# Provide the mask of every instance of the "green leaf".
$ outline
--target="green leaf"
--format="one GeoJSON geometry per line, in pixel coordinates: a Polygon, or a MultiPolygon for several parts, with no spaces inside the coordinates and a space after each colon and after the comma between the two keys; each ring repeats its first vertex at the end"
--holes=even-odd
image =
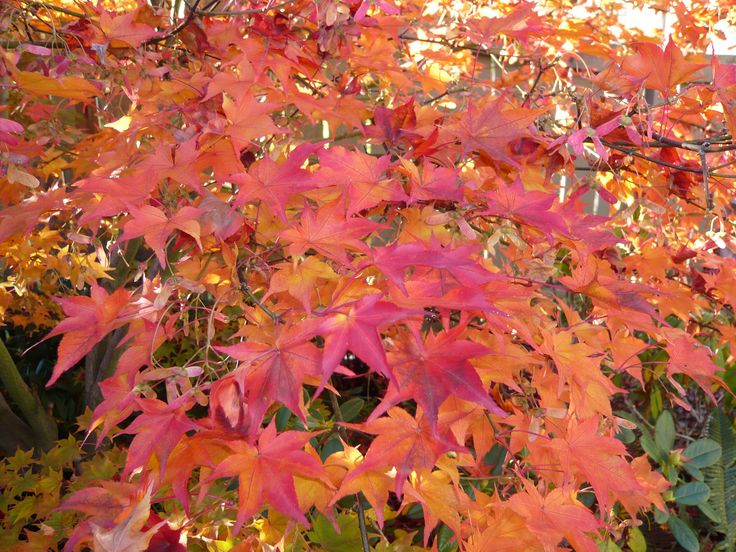
{"type": "Polygon", "coordinates": [[[647,548],[646,540],[642,532],[638,527],[629,527],[627,535],[627,545],[632,552],[646,552],[647,548]]]}
{"type": "Polygon", "coordinates": [[[712,521],[717,524],[721,523],[721,521],[718,514],[712,507],[708,502],[703,502],[705,503],[698,504],[698,508],[712,521]]]}
{"type": "Polygon", "coordinates": [[[600,552],[622,552],[621,548],[612,540],[609,539],[598,543],[598,548],[600,552]]]}
{"type": "Polygon", "coordinates": [[[289,420],[291,416],[291,411],[285,407],[281,407],[277,412],[275,416],[276,429],[280,432],[284,431],[286,428],[289,420]]]}
{"type": "Polygon", "coordinates": [[[365,403],[364,399],[356,398],[352,398],[341,405],[340,409],[343,421],[349,422],[357,418],[361,411],[365,403]]]}
{"type": "Polygon", "coordinates": [[[335,531],[332,522],[322,515],[319,515],[313,522],[313,530],[308,533],[308,537],[312,543],[320,545],[320,550],[327,552],[344,552],[350,550],[362,550],[362,543],[358,520],[356,515],[345,515],[341,514],[336,517],[339,533],[335,531]]]}
{"type": "Polygon", "coordinates": [[[711,493],[710,488],[704,483],[698,481],[694,482],[686,483],[675,488],[673,492],[675,500],[680,504],[687,505],[697,505],[707,501],[711,493]]]}
{"type": "Polygon", "coordinates": [[[655,441],[658,447],[664,452],[668,452],[673,448],[675,440],[675,428],[674,419],[670,411],[663,411],[658,418],[655,427],[655,441]]]}
{"type": "Polygon", "coordinates": [[[667,454],[655,442],[647,432],[643,431],[640,440],[640,444],[649,457],[660,465],[665,463],[667,459],[667,454]]]}
{"type": "Polygon", "coordinates": [[[719,459],[710,466],[703,469],[705,483],[711,488],[711,495],[708,503],[716,513],[716,517],[719,521],[715,525],[716,530],[725,535],[723,543],[723,549],[733,551],[736,547],[736,434],[731,421],[719,407],[711,412],[707,428],[707,436],[721,446],[722,453],[719,459]]]}
{"type": "Polygon", "coordinates": [[[720,445],[712,439],[704,438],[695,441],[688,445],[683,452],[683,456],[687,458],[686,464],[699,468],[704,468],[712,465],[720,459],[722,451],[720,445]]]}
{"type": "Polygon", "coordinates": [[[699,542],[696,534],[688,525],[678,518],[674,516],[671,516],[668,521],[671,532],[679,544],[688,552],[699,552],[699,542]]]}
{"type": "Polygon", "coordinates": [[[704,475],[702,471],[698,468],[692,465],[686,463],[682,465],[687,472],[695,479],[699,481],[704,481],[704,475]]]}
{"type": "Polygon", "coordinates": [[[654,510],[654,516],[655,522],[661,525],[662,524],[666,523],[670,517],[670,513],[661,511],[655,507],[654,510]]]}
{"type": "Polygon", "coordinates": [[[458,544],[453,532],[447,525],[441,524],[437,532],[438,552],[453,552],[458,550],[458,544]]]}
{"type": "Polygon", "coordinates": [[[624,444],[629,444],[635,441],[636,437],[634,432],[630,429],[626,428],[621,428],[621,430],[614,436],[624,444]]]}

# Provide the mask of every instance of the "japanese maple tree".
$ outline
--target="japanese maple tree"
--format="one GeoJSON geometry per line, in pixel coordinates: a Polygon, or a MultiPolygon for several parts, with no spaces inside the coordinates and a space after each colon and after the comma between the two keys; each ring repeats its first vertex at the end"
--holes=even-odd
{"type": "MultiPolygon", "coordinates": [[[[597,550],[603,546],[641,550],[645,520],[670,531],[689,550],[699,521],[715,524],[708,538],[734,547],[727,519],[736,512],[709,505],[708,469],[722,455],[712,438],[687,448],[718,403],[733,406],[736,285],[736,67],[713,55],[711,42],[724,37],[721,22],[736,26],[733,2],[637,2],[637,8],[669,11],[676,17],[670,34],[646,33],[621,22],[619,2],[347,0],[6,1],[0,9],[0,250],[5,281],[0,286],[0,306],[12,351],[54,345],[43,394],[65,385],[83,389],[87,413],[79,419],[85,443],[69,440],[74,469],[41,486],[54,506],[25,506],[14,489],[7,511],[9,538],[40,549],[151,550],[597,550]],[[672,410],[701,421],[691,432],[671,420],[672,410]]],[[[21,357],[0,346],[1,412],[10,431],[2,449],[55,450],[56,416],[20,378],[21,357]]]]}

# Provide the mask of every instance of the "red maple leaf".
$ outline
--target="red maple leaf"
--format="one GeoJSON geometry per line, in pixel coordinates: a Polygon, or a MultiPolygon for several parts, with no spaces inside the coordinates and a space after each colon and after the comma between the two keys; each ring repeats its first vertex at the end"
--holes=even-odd
{"type": "Polygon", "coordinates": [[[130,303],[131,293],[122,287],[110,294],[94,282],[88,297],[55,298],[67,315],[42,341],[57,335],[65,334],[58,347],[58,359],[46,387],[52,386],[62,374],[71,368],[110,332],[127,323],[129,319],[125,309],[130,303]]]}
{"type": "Polygon", "coordinates": [[[239,503],[235,532],[239,531],[245,521],[257,513],[266,502],[281,512],[305,525],[309,524],[299,506],[294,485],[294,476],[320,480],[332,488],[333,486],[319,461],[304,451],[304,446],[315,433],[288,431],[277,435],[275,425],[273,421],[262,431],[256,447],[243,440],[229,441],[225,444],[232,450],[232,454],[217,465],[209,479],[237,476],[239,503]]]}
{"type": "Polygon", "coordinates": [[[551,210],[557,198],[555,194],[536,191],[526,192],[520,179],[516,179],[512,185],[500,187],[496,190],[488,192],[486,196],[488,208],[481,214],[510,218],[519,223],[531,226],[543,233],[552,244],[553,240],[553,233],[568,236],[569,232],[563,218],[557,213],[551,210]]]}
{"type": "Polygon", "coordinates": [[[425,411],[431,430],[436,433],[439,407],[451,395],[480,405],[496,415],[505,417],[506,413],[501,409],[484,389],[484,385],[474,367],[469,363],[469,359],[487,354],[489,351],[486,347],[463,338],[465,328],[460,325],[451,330],[429,335],[423,340],[418,328],[411,326],[411,333],[404,333],[395,339],[396,346],[388,353],[389,363],[396,377],[396,383],[391,382],[382,402],[373,412],[369,420],[375,419],[394,405],[404,400],[413,399],[425,411]]]}
{"type": "Polygon", "coordinates": [[[258,200],[266,203],[273,213],[280,217],[285,224],[288,220],[285,211],[288,200],[295,195],[314,187],[313,179],[309,172],[301,168],[307,158],[321,148],[321,144],[303,144],[290,153],[286,160],[281,163],[276,163],[267,155],[249,167],[248,172],[232,175],[226,178],[240,188],[233,206],[241,207],[248,202],[258,200]]]}
{"type": "Polygon", "coordinates": [[[260,420],[266,409],[275,401],[279,401],[306,422],[302,387],[306,378],[310,378],[313,383],[321,377],[321,351],[309,341],[316,334],[312,324],[304,324],[277,326],[267,342],[245,341],[235,345],[215,347],[218,352],[229,355],[245,363],[237,369],[236,375],[241,389],[247,391],[249,408],[254,411],[250,414],[260,420]]]}
{"type": "Polygon", "coordinates": [[[121,433],[136,434],[128,449],[125,467],[123,471],[123,477],[127,477],[132,471],[140,467],[146,467],[151,458],[154,458],[159,468],[161,478],[163,478],[167,460],[172,451],[187,431],[199,429],[199,425],[187,417],[186,411],[192,406],[193,402],[191,396],[184,395],[169,404],[157,399],[140,398],[136,402],[142,413],[127,427],[121,433]]]}
{"type": "Polygon", "coordinates": [[[360,152],[346,149],[341,147],[334,147],[321,154],[321,167],[317,174],[317,180],[321,187],[334,186],[342,195],[348,217],[363,210],[374,207],[383,201],[406,201],[406,195],[396,181],[387,177],[386,172],[390,164],[390,155],[385,155],[379,158],[360,152]]]}
{"type": "Polygon", "coordinates": [[[330,308],[328,314],[320,324],[317,331],[326,337],[322,362],[323,385],[341,361],[348,349],[381,375],[390,379],[393,378],[378,331],[379,326],[391,324],[408,313],[391,303],[382,300],[383,293],[369,295],[357,301],[330,308]]]}
{"type": "Polygon", "coordinates": [[[291,256],[297,257],[312,249],[328,258],[347,266],[351,266],[351,259],[347,252],[348,249],[361,252],[367,251],[367,246],[357,238],[365,236],[381,226],[377,223],[364,219],[347,217],[343,208],[338,201],[323,207],[316,213],[308,206],[303,210],[300,223],[287,229],[280,233],[281,237],[289,242],[288,249],[291,256]]]}

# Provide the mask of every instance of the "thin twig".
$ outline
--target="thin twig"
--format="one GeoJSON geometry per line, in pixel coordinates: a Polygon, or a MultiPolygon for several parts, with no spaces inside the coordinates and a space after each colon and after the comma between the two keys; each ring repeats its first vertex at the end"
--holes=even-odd
{"type": "Polygon", "coordinates": [[[709,171],[707,161],[707,149],[710,145],[709,142],[704,142],[700,148],[699,153],[702,169],[703,181],[707,213],[711,212],[713,208],[713,199],[710,191],[709,180],[709,171]]]}
{"type": "Polygon", "coordinates": [[[197,14],[198,10],[197,9],[201,1],[202,0],[195,0],[195,1],[185,19],[176,27],[161,37],[154,37],[144,42],[143,45],[150,45],[165,41],[173,37],[186,28],[197,14]]]}
{"type": "Polygon", "coordinates": [[[221,11],[216,11],[196,10],[197,15],[208,16],[222,16],[222,17],[251,15],[270,11],[282,8],[294,3],[296,0],[288,0],[281,3],[261,8],[254,8],[243,10],[229,11],[225,10],[221,11]]]}
{"type": "Polygon", "coordinates": [[[254,303],[265,313],[272,319],[275,324],[278,324],[281,320],[280,316],[275,313],[260,301],[252,292],[245,276],[244,269],[242,265],[238,270],[238,276],[241,282],[240,285],[241,290],[247,295],[250,300],[254,303]]]}
{"type": "Polygon", "coordinates": [[[57,6],[43,2],[31,1],[33,2],[26,2],[27,5],[33,7],[42,7],[48,10],[54,11],[78,18],[86,18],[89,16],[87,14],[80,12],[73,11],[63,7],[57,6]]]}

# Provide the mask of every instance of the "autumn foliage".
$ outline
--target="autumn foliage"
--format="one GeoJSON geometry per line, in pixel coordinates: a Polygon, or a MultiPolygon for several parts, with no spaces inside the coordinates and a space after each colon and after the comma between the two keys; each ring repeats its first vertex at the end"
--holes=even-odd
{"type": "MultiPolygon", "coordinates": [[[[57,352],[41,393],[70,385],[85,395],[79,440],[71,438],[37,475],[39,501],[2,510],[11,537],[33,549],[158,550],[462,550],[467,552],[632,549],[671,531],[681,546],[691,535],[732,546],[724,512],[687,493],[706,484],[717,455],[687,446],[705,433],[709,412],[733,406],[736,281],[735,212],[736,67],[710,54],[719,21],[736,25],[736,10],[730,2],[642,2],[677,16],[670,35],[645,34],[618,21],[619,4],[608,2],[501,2],[382,0],[83,2],[47,3],[11,0],[0,7],[0,251],[4,276],[0,296],[8,346],[19,353],[31,346],[57,352]]],[[[21,406],[7,378],[2,380],[9,408],[21,406]]],[[[8,467],[19,474],[32,455],[25,452],[8,467]]]]}

